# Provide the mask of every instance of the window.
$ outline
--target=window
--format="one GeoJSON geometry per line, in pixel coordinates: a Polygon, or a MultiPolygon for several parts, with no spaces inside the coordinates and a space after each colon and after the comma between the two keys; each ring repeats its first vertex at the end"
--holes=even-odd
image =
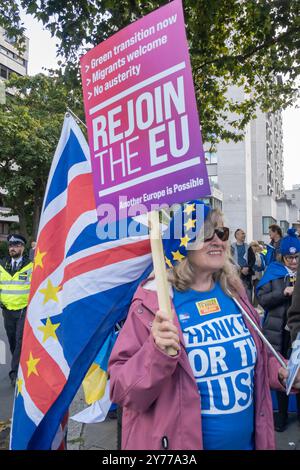
{"type": "Polygon", "coordinates": [[[209,197],[211,198],[201,198],[201,201],[215,209],[216,208],[220,208],[218,209],[222,210],[222,201],[219,200],[214,197],[209,197]]]}
{"type": "Polygon", "coordinates": [[[26,63],[25,59],[22,58],[16,55],[15,56],[14,60],[24,66],[26,65],[26,63]]]}
{"type": "Polygon", "coordinates": [[[288,221],[282,220],[280,222],[280,226],[282,230],[283,234],[285,234],[289,228],[289,224],[288,221]]]}
{"type": "Polygon", "coordinates": [[[15,72],[7,67],[3,65],[0,65],[0,76],[5,79],[9,79],[12,73],[14,73],[19,76],[20,76],[20,74],[16,72],[15,72]]]}
{"type": "Polygon", "coordinates": [[[8,42],[8,43],[13,45],[14,44],[16,43],[16,37],[14,36],[10,37],[6,32],[4,35],[6,42],[8,42]]]}
{"type": "Polygon", "coordinates": [[[269,226],[273,224],[276,224],[277,220],[272,217],[262,217],[262,222],[263,234],[269,234],[269,226]]]}
{"type": "Polygon", "coordinates": [[[0,46],[0,51],[3,55],[4,54],[17,62],[23,65],[25,65],[25,59],[24,59],[13,52],[9,50],[2,46],[0,46]]]}
{"type": "Polygon", "coordinates": [[[294,198],[296,197],[294,193],[292,193],[292,199],[296,199],[294,198]]]}
{"type": "Polygon", "coordinates": [[[213,164],[217,163],[217,155],[218,154],[214,153],[208,151],[205,151],[205,160],[206,164],[213,164]]]}
{"type": "Polygon", "coordinates": [[[218,187],[218,176],[210,176],[209,178],[210,184],[211,186],[215,186],[218,187]]]}
{"type": "Polygon", "coordinates": [[[7,68],[1,65],[0,68],[0,74],[2,78],[7,79],[8,77],[8,72],[7,68]]]}

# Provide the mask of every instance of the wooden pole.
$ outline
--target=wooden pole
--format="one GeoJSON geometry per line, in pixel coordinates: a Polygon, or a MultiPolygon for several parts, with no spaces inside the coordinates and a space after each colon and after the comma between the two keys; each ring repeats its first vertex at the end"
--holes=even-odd
{"type": "MultiPolygon", "coordinates": [[[[153,262],[155,277],[156,280],[159,309],[165,312],[172,321],[173,318],[173,313],[171,307],[169,288],[167,277],[162,241],[160,230],[159,213],[158,211],[153,211],[149,213],[149,219],[150,239],[153,262]]],[[[171,356],[177,355],[177,351],[171,347],[167,349],[167,353],[171,356]]]]}

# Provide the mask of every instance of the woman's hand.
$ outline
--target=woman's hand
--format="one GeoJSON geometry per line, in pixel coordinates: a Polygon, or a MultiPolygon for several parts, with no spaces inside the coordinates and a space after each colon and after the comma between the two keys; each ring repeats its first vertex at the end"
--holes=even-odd
{"type": "MultiPolygon", "coordinates": [[[[286,386],[286,381],[288,377],[289,373],[290,372],[286,369],[282,367],[281,367],[278,372],[278,376],[281,383],[285,386],[286,386]]],[[[294,387],[292,388],[300,389],[300,370],[298,370],[298,372],[295,378],[292,386],[294,387]]]]}
{"type": "Polygon", "coordinates": [[[170,320],[165,312],[158,310],[156,313],[155,318],[152,324],[151,332],[155,342],[159,349],[160,349],[165,353],[169,347],[171,347],[178,351],[180,350],[180,342],[179,337],[178,330],[172,320],[170,320]]]}

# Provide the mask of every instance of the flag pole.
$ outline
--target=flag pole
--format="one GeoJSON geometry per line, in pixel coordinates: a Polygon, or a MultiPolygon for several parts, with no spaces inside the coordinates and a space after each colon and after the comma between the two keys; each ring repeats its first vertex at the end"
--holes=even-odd
{"type": "MultiPolygon", "coordinates": [[[[159,211],[153,211],[149,213],[149,221],[150,239],[153,262],[155,277],[157,286],[157,290],[159,309],[166,313],[171,321],[173,318],[173,314],[171,306],[169,291],[169,286],[167,278],[163,248],[160,228],[159,215],[159,211]]],[[[167,348],[167,353],[171,356],[177,355],[177,352],[173,347],[167,348]]]]}
{"type": "Polygon", "coordinates": [[[250,316],[240,304],[234,297],[232,297],[234,301],[237,305],[238,307],[258,334],[262,340],[272,353],[278,361],[283,368],[287,369],[287,365],[269,342],[255,322],[254,322],[250,316]]]}
{"type": "Polygon", "coordinates": [[[87,130],[87,127],[85,123],[72,111],[68,106],[67,109],[66,107],[68,113],[69,113],[73,116],[77,123],[80,122],[87,130]]]}

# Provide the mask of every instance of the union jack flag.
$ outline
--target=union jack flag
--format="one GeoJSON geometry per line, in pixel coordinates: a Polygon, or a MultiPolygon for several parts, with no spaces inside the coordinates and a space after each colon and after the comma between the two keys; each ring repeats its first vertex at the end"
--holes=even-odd
{"type": "Polygon", "coordinates": [[[148,234],[133,237],[101,240],[97,235],[97,215],[94,197],[90,157],[87,143],[79,127],[71,116],[67,114],[51,167],[41,215],[27,315],[24,331],[22,350],[15,394],[11,439],[11,449],[60,449],[63,442],[68,408],[94,358],[116,323],[126,316],[127,309],[137,285],[152,269],[151,252],[148,234]]]}

